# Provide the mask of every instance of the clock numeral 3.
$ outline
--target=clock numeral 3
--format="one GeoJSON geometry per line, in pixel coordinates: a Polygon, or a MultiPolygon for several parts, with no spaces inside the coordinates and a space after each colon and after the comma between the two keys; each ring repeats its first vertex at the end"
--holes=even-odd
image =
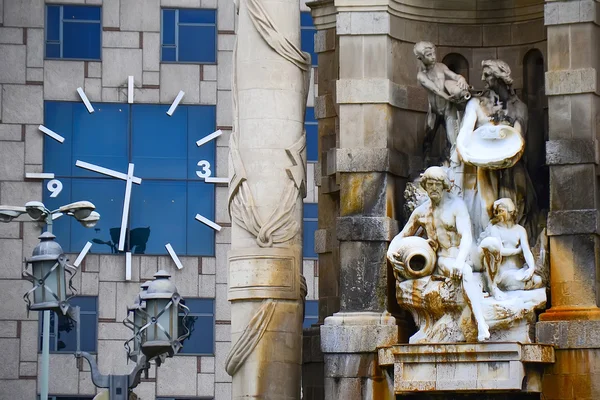
{"type": "Polygon", "coordinates": [[[212,172],[210,168],[211,166],[209,162],[205,160],[201,160],[196,164],[202,169],[197,171],[196,172],[197,176],[204,179],[210,177],[212,173],[212,172]]]}
{"type": "Polygon", "coordinates": [[[47,183],[47,188],[51,193],[50,197],[54,198],[58,196],[62,190],[63,189],[63,185],[59,180],[55,179],[52,180],[47,183]]]}

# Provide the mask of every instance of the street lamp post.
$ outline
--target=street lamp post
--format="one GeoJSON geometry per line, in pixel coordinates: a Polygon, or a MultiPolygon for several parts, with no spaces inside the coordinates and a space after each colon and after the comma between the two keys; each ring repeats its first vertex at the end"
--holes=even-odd
{"type": "MultiPolygon", "coordinates": [[[[46,208],[42,202],[36,201],[29,201],[24,207],[0,205],[0,222],[8,223],[23,214],[27,213],[31,219],[46,224],[47,231],[39,237],[41,241],[34,250],[31,258],[27,260],[23,274],[24,278],[32,282],[34,287],[25,294],[24,298],[27,304],[28,310],[44,311],[43,320],[43,333],[40,387],[40,400],[48,400],[49,350],[50,311],[61,311],[64,316],[69,310],[65,272],[71,273],[71,277],[78,269],[67,264],[67,259],[52,233],[53,220],[64,215],[75,217],[84,227],[92,227],[96,224],[100,217],[92,203],[87,201],[80,201],[68,204],[52,211],[46,208]],[[26,268],[31,265],[31,274],[26,268]],[[33,293],[33,302],[29,297],[33,293]]],[[[69,286],[72,290],[71,281],[69,279],[69,286]]]]}
{"type": "MultiPolygon", "coordinates": [[[[125,347],[129,358],[137,362],[131,373],[124,375],[107,375],[101,374],[93,357],[87,352],[76,351],[75,357],[86,359],[90,366],[92,381],[97,388],[108,388],[109,400],[129,400],[130,391],[139,384],[142,372],[147,373],[153,360],[159,367],[167,357],[171,357],[179,351],[183,342],[190,334],[185,322],[189,309],[184,305],[175,285],[169,279],[169,274],[162,270],[154,274],[155,280],[147,282],[141,285],[142,290],[136,298],[133,306],[127,308],[130,315],[122,322],[135,333],[132,338],[125,342],[125,347]],[[185,333],[178,336],[178,325],[184,326],[185,333]],[[185,314],[180,317],[180,310],[185,314]],[[133,348],[128,344],[133,341],[133,348]]],[[[79,333],[79,321],[77,327],[79,333]]]]}

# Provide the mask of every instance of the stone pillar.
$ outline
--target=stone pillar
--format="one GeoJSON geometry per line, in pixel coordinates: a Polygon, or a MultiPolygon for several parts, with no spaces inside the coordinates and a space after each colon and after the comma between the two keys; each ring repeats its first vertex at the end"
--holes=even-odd
{"type": "Polygon", "coordinates": [[[548,399],[585,399],[600,398],[600,389],[595,383],[598,372],[595,368],[600,360],[600,322],[598,270],[600,263],[598,175],[598,114],[600,110],[598,75],[600,68],[600,56],[597,44],[600,39],[598,13],[600,4],[590,1],[547,1],[545,7],[545,21],[548,39],[548,71],[546,75],[546,91],[549,109],[549,140],[546,147],[547,163],[550,167],[550,211],[548,219],[548,233],[550,237],[551,308],[541,315],[537,328],[537,341],[558,346],[555,365],[548,370],[544,382],[544,396],[548,399]]]}
{"type": "MultiPolygon", "coordinates": [[[[395,203],[402,200],[396,189],[396,177],[406,177],[408,170],[407,156],[393,149],[394,122],[399,106],[400,88],[393,81],[392,53],[394,40],[390,36],[390,15],[374,6],[352,3],[336,10],[336,46],[338,73],[334,96],[337,115],[336,141],[323,157],[321,189],[326,182],[328,190],[339,188],[335,229],[328,232],[335,234],[334,241],[339,253],[339,312],[326,318],[321,328],[321,347],[324,356],[325,398],[338,399],[394,399],[392,381],[377,364],[376,347],[398,343],[398,329],[395,318],[387,312],[389,288],[386,253],[389,242],[398,231],[395,203]],[[337,188],[330,184],[334,178],[337,188]]],[[[328,98],[324,94],[324,112],[332,108],[327,106],[328,98]]]]}
{"type": "Polygon", "coordinates": [[[299,6],[296,0],[241,0],[239,4],[239,19],[234,58],[233,87],[234,123],[230,145],[230,161],[229,210],[232,221],[231,250],[229,254],[229,298],[231,302],[232,348],[226,360],[226,370],[233,377],[232,399],[250,398],[289,400],[300,398],[303,301],[307,289],[301,278],[302,254],[302,199],[305,194],[305,137],[303,129],[310,63],[308,55],[300,51],[299,6]]]}

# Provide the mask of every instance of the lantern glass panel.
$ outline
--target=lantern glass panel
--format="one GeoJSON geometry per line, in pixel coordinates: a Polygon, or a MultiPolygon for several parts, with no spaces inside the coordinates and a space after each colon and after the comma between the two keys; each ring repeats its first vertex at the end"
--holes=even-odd
{"type": "MultiPolygon", "coordinates": [[[[162,314],[157,321],[171,336],[173,330],[172,327],[173,309],[173,305],[165,310],[166,304],[170,303],[170,299],[150,299],[146,301],[147,311],[150,316],[157,316],[161,311],[166,310],[162,314]]],[[[152,324],[147,330],[147,340],[150,341],[170,341],[169,340],[164,331],[158,327],[158,324],[152,324]]]]}
{"type": "Polygon", "coordinates": [[[134,343],[134,352],[138,353],[140,349],[140,344],[145,341],[145,329],[141,334],[141,338],[138,334],[141,328],[145,325],[147,320],[145,316],[142,311],[137,309],[133,311],[134,317],[134,325],[135,323],[134,332],[135,336],[134,343]]]}
{"type": "MultiPolygon", "coordinates": [[[[58,300],[56,300],[52,294],[41,285],[34,291],[34,303],[38,304],[41,303],[62,301],[66,299],[66,281],[64,268],[59,265],[55,270],[48,275],[44,282],[45,286],[58,296],[58,300]]],[[[45,260],[47,261],[32,262],[32,267],[33,275],[38,281],[44,278],[57,262],[56,260],[45,260]]]]}

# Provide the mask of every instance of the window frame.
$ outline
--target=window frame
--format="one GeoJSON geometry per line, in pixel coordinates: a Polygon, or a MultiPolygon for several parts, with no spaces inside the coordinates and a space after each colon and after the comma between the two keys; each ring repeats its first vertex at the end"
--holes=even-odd
{"type": "MultiPolygon", "coordinates": [[[[300,11],[300,31],[306,30],[307,31],[313,31],[313,39],[312,41],[313,45],[311,50],[309,53],[311,56],[311,68],[318,67],[318,55],[314,48],[315,43],[315,39],[314,35],[316,34],[317,30],[314,24],[314,19],[310,11],[300,11]],[[302,25],[302,14],[307,14],[311,16],[312,25],[310,26],[302,25]]],[[[302,41],[301,46],[302,48],[302,41]]],[[[302,34],[301,37],[302,39],[302,34]]]]}
{"type": "Polygon", "coordinates": [[[45,3],[44,12],[44,60],[54,60],[77,61],[102,62],[103,38],[103,14],[101,5],[89,4],[79,4],[45,3]],[[99,54],[99,58],[63,58],[63,51],[64,46],[63,37],[63,24],[64,6],[73,7],[92,7],[100,9],[100,18],[97,22],[95,21],[77,20],[78,23],[98,23],[100,29],[99,54]],[[60,7],[59,18],[59,39],[58,43],[60,47],[60,57],[48,57],[47,52],[47,48],[48,40],[47,36],[48,32],[48,7],[60,7]]]}
{"type": "MultiPolygon", "coordinates": [[[[57,335],[59,319],[61,316],[56,313],[57,312],[51,311],[55,314],[54,319],[54,323],[50,330],[50,349],[55,348],[49,351],[50,354],[73,354],[78,350],[72,351],[66,351],[56,350],[58,345],[58,335],[57,335]]],[[[96,337],[95,344],[95,351],[89,351],[87,352],[94,355],[98,353],[98,343],[99,339],[98,335],[99,331],[99,296],[81,295],[83,296],[75,296],[72,300],[83,297],[95,299],[95,312],[79,310],[81,315],[96,315],[95,324],[96,337]]],[[[42,354],[42,347],[41,342],[43,339],[43,312],[39,319],[38,340],[38,354],[42,354]]],[[[60,397],[65,397],[62,395],[53,395],[60,397]]],[[[52,313],[51,315],[51,323],[52,321],[52,313]]],[[[68,317],[64,316],[62,317],[66,318],[68,317]]]]}
{"type": "MultiPolygon", "coordinates": [[[[194,300],[212,300],[212,326],[213,332],[212,349],[212,353],[184,353],[180,351],[175,355],[180,356],[184,356],[182,357],[191,356],[195,357],[200,356],[210,356],[215,357],[216,351],[216,297],[187,297],[183,300],[187,301],[194,300]]],[[[202,313],[194,312],[190,309],[188,316],[207,316],[206,313],[202,313]]],[[[180,312],[177,316],[182,316],[184,312],[180,312]]],[[[180,335],[184,333],[179,332],[180,335]]],[[[187,340],[191,338],[191,334],[190,336],[187,340]]],[[[183,344],[185,347],[185,340],[183,344]]]]}
{"type": "Polygon", "coordinates": [[[318,121],[316,117],[314,117],[315,106],[311,107],[307,106],[305,112],[305,119],[304,123],[307,134],[306,146],[307,156],[306,154],[307,163],[312,163],[317,165],[319,157],[318,142],[319,138],[318,129],[318,121]],[[317,128],[316,148],[317,158],[315,159],[309,159],[309,154],[308,147],[309,149],[308,131],[305,126],[316,126],[317,128]],[[308,121],[306,117],[309,109],[312,109],[312,113],[314,120],[308,121]]]}
{"type": "Polygon", "coordinates": [[[160,7],[160,48],[159,55],[160,63],[169,64],[179,64],[202,65],[218,65],[218,38],[219,34],[218,27],[218,8],[201,8],[179,7],[160,7]],[[215,62],[192,61],[179,61],[179,10],[199,10],[214,11],[215,15],[215,24],[191,23],[184,23],[183,26],[214,26],[215,34],[215,52],[214,56],[215,62]],[[167,61],[163,60],[163,48],[165,45],[163,44],[164,26],[164,10],[170,10],[175,11],[175,21],[174,25],[175,29],[174,35],[175,39],[175,45],[167,45],[168,47],[173,46],[175,49],[175,61],[167,61]]]}

